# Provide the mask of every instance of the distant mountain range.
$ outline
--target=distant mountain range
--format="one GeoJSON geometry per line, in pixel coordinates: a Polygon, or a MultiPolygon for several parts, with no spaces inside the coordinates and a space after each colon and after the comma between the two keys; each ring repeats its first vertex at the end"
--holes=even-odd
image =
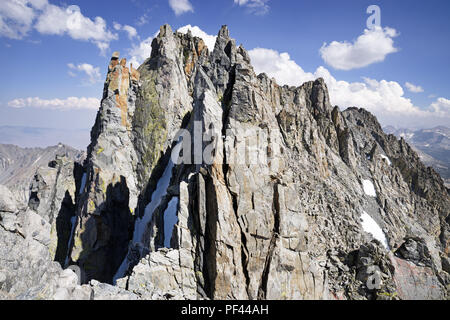
{"type": "Polygon", "coordinates": [[[19,126],[0,126],[0,143],[5,144],[9,144],[31,148],[39,147],[43,148],[60,143],[72,146],[81,150],[85,150],[90,141],[90,129],[78,129],[80,130],[66,129],[40,128],[19,126]]]}
{"type": "Polygon", "coordinates": [[[398,137],[403,137],[417,152],[422,160],[426,165],[431,166],[441,175],[447,187],[450,187],[450,128],[442,126],[440,126],[430,129],[410,130],[412,129],[397,129],[391,126],[388,126],[383,129],[386,133],[395,135],[398,137]]]}
{"type": "Polygon", "coordinates": [[[22,148],[14,145],[6,144],[0,144],[0,185],[5,185],[12,191],[18,201],[25,202],[29,199],[29,188],[36,171],[40,167],[47,167],[49,162],[55,159],[57,155],[65,155],[69,158],[75,160],[81,160],[85,153],[68,146],[61,144],[44,148],[22,148]]]}

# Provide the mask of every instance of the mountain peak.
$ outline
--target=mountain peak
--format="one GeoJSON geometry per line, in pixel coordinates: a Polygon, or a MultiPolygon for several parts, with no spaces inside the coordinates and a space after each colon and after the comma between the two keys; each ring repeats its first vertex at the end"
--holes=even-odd
{"type": "Polygon", "coordinates": [[[218,33],[218,37],[225,38],[225,39],[229,39],[230,35],[229,34],[229,30],[227,25],[222,25],[222,26],[218,33]]]}
{"type": "Polygon", "coordinates": [[[160,27],[160,31],[158,37],[163,38],[161,37],[165,37],[169,35],[172,35],[173,33],[171,26],[169,24],[165,24],[160,27]]]}
{"type": "MultiPolygon", "coordinates": [[[[139,77],[133,80],[129,69],[116,58],[111,60],[103,99],[93,128],[87,157],[82,167],[62,160],[34,177],[28,209],[20,214],[2,213],[0,234],[14,228],[13,238],[22,232],[47,247],[52,259],[60,262],[61,267],[76,269],[85,290],[97,290],[94,284],[99,281],[114,285],[118,293],[142,299],[321,299],[337,298],[341,299],[445,299],[449,267],[450,227],[448,223],[450,196],[438,174],[425,166],[407,143],[383,132],[376,118],[364,109],[350,108],[342,112],[331,105],[325,80],[320,78],[297,87],[281,86],[264,76],[256,76],[244,47],[237,47],[225,25],[220,29],[213,52],[209,52],[198,38],[173,32],[169,25],[164,25],[152,43],[152,55],[139,69],[139,77]],[[45,221],[25,224],[25,231],[17,219],[28,214],[26,221],[45,221]]],[[[52,295],[51,289],[43,292],[41,280],[33,278],[28,295],[52,295]]],[[[11,245],[11,251],[19,256],[18,249],[11,245]]]]}

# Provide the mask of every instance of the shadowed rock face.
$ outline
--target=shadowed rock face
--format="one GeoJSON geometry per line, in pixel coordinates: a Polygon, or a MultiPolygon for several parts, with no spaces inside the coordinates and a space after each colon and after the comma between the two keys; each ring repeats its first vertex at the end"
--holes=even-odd
{"type": "MultiPolygon", "coordinates": [[[[152,55],[137,69],[124,72],[117,53],[111,63],[101,106],[91,133],[92,139],[82,171],[74,179],[76,194],[71,196],[45,196],[44,187],[37,178],[28,216],[49,199],[57,199],[60,210],[59,234],[67,240],[67,229],[71,226],[64,265],[80,274],[84,286],[64,280],[69,276],[67,269],[57,277],[69,289],[48,293],[46,297],[94,297],[157,299],[445,299],[449,283],[449,228],[450,196],[438,174],[423,165],[417,155],[404,140],[384,133],[375,117],[363,109],[351,108],[342,112],[331,104],[325,82],[320,78],[297,87],[280,86],[263,74],[255,75],[249,56],[242,46],[237,47],[225,25],[219,32],[214,50],[209,53],[202,40],[189,34],[174,33],[166,24],[152,43],[152,55]],[[198,132],[205,138],[199,144],[187,143],[191,150],[209,151],[203,161],[175,163],[171,154],[181,135],[195,137],[198,132]],[[127,90],[114,89],[115,73],[119,66],[128,79],[119,81],[127,90]],[[117,103],[117,90],[126,96],[126,108],[117,103]],[[75,224],[68,224],[65,216],[74,218],[75,224]],[[96,280],[116,285],[99,284],[96,280]]],[[[4,227],[1,232],[11,237],[16,224],[10,209],[0,208],[4,227]]],[[[42,292],[35,279],[22,297],[31,298],[42,292]]],[[[185,144],[178,158],[195,161],[199,153],[189,154],[185,144]]],[[[5,292],[11,293],[10,287],[0,284],[5,292]]]]}
{"type": "Polygon", "coordinates": [[[88,156],[85,162],[85,179],[77,203],[77,223],[72,238],[70,253],[68,260],[79,265],[85,276],[86,281],[93,279],[111,284],[112,278],[128,250],[128,243],[132,235],[134,211],[137,207],[138,193],[136,181],[136,172],[137,158],[132,141],[133,137],[130,127],[130,123],[134,113],[137,88],[136,78],[139,74],[135,69],[133,80],[124,59],[119,60],[119,53],[115,52],[110,63],[104,89],[104,94],[94,127],[91,132],[92,141],[88,148],[88,156]]]}
{"type": "Polygon", "coordinates": [[[73,161],[83,161],[85,154],[71,147],[61,144],[45,148],[22,148],[14,145],[6,144],[0,144],[0,183],[8,187],[19,202],[28,203],[30,195],[29,187],[36,171],[40,167],[46,167],[50,161],[54,160],[56,156],[65,156],[73,161]]]}

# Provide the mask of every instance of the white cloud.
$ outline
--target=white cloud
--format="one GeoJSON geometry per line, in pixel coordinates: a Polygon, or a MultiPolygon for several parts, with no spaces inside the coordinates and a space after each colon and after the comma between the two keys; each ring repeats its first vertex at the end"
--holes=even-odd
{"type": "Polygon", "coordinates": [[[193,36],[199,37],[202,38],[205,43],[211,52],[214,48],[217,36],[213,36],[206,33],[197,26],[191,26],[190,24],[182,27],[177,30],[179,32],[185,34],[190,30],[193,36]]]}
{"type": "MultiPolygon", "coordinates": [[[[31,4],[31,6],[37,9],[42,9],[48,4],[48,0],[28,0],[27,2],[31,4]]],[[[21,1],[23,0],[18,0],[21,1]]]]}
{"type": "Polygon", "coordinates": [[[94,42],[103,54],[108,47],[109,49],[109,43],[113,40],[117,40],[118,36],[107,29],[105,20],[101,17],[97,17],[93,20],[87,17],[83,16],[79,7],[74,5],[64,8],[50,4],[48,4],[42,13],[38,18],[35,27],[37,31],[43,34],[58,35],[62,35],[66,34],[76,40],[89,41],[94,42]]]}
{"type": "Polygon", "coordinates": [[[178,16],[184,13],[190,12],[194,12],[194,10],[192,4],[188,1],[190,0],[169,0],[169,4],[176,16],[178,16]]]}
{"type": "MultiPolygon", "coordinates": [[[[158,30],[153,36],[149,37],[142,41],[137,45],[133,45],[131,49],[127,52],[131,56],[130,61],[136,68],[143,63],[146,59],[150,57],[152,48],[151,47],[152,40],[159,34],[158,30]]],[[[191,26],[190,24],[179,28],[176,32],[186,33],[191,30],[192,35],[202,38],[211,52],[214,48],[215,43],[217,37],[206,33],[197,26],[191,26]]]]}
{"type": "Polygon", "coordinates": [[[148,37],[137,45],[133,45],[133,46],[128,52],[128,53],[131,57],[130,59],[130,63],[133,64],[134,68],[136,68],[142,64],[146,59],[150,57],[152,48],[151,49],[151,45],[153,38],[154,37],[148,37]]]}
{"type": "MultiPolygon", "coordinates": [[[[94,67],[90,64],[86,63],[75,65],[73,63],[69,63],[68,65],[69,69],[85,73],[86,74],[88,78],[87,79],[91,84],[95,84],[101,80],[101,76],[100,69],[99,67],[94,67]]],[[[74,76],[76,76],[76,74],[69,70],[69,75],[74,76]]]]}
{"type": "Polygon", "coordinates": [[[265,72],[269,76],[275,78],[280,85],[298,86],[306,81],[310,81],[320,77],[324,78],[330,94],[331,104],[340,106],[341,110],[354,106],[366,109],[375,114],[382,125],[421,127],[427,127],[439,125],[448,125],[450,121],[450,100],[439,98],[425,110],[414,105],[412,101],[404,96],[404,91],[400,84],[394,81],[380,80],[380,81],[364,77],[362,82],[354,82],[340,81],[334,78],[328,70],[322,66],[316,69],[314,73],[304,71],[287,53],[280,53],[274,50],[261,48],[257,48],[249,51],[253,67],[257,73],[265,72]]]}
{"type": "Polygon", "coordinates": [[[445,98],[439,97],[436,101],[431,104],[430,108],[432,111],[445,117],[449,117],[450,119],[450,100],[445,98]]]}
{"type": "MultiPolygon", "coordinates": [[[[0,36],[16,39],[23,39],[34,27],[40,34],[61,35],[66,34],[76,40],[89,41],[95,44],[103,53],[109,47],[109,43],[113,40],[117,40],[118,36],[107,29],[105,20],[101,17],[97,17],[93,20],[83,15],[78,6],[61,7],[56,5],[49,4],[47,0],[0,0],[0,36]]],[[[133,33],[133,29],[127,28],[129,34],[133,33]]]]}
{"type": "Polygon", "coordinates": [[[424,92],[423,88],[421,86],[417,86],[411,83],[407,82],[406,81],[405,86],[410,92],[417,93],[424,92]]]}
{"type": "Polygon", "coordinates": [[[253,13],[257,15],[263,15],[270,11],[270,7],[266,4],[270,1],[268,0],[234,0],[234,3],[240,6],[244,6],[248,8],[249,12],[253,13]]]}
{"type": "Polygon", "coordinates": [[[43,5],[40,1],[18,0],[2,0],[0,3],[0,35],[6,37],[13,39],[21,39],[26,36],[29,31],[31,30],[33,21],[36,17],[36,13],[35,9],[39,8],[43,5]]]}
{"type": "Polygon", "coordinates": [[[122,26],[121,24],[114,22],[113,26],[115,30],[119,31],[122,30],[128,33],[128,36],[131,41],[134,37],[137,37],[137,31],[134,27],[127,25],[122,26]]]}
{"type": "Polygon", "coordinates": [[[321,47],[320,52],[322,59],[329,65],[338,70],[349,70],[364,67],[374,63],[383,61],[387,55],[399,51],[394,46],[393,38],[399,35],[396,30],[388,27],[383,28],[379,27],[376,27],[371,30],[364,30],[364,33],[357,38],[353,43],[333,41],[329,44],[325,44],[321,47]]]}
{"type": "Polygon", "coordinates": [[[149,18],[148,18],[147,14],[143,14],[145,15],[140,16],[137,21],[136,24],[138,26],[142,26],[148,23],[149,22],[149,18]]]}
{"type": "Polygon", "coordinates": [[[137,32],[135,28],[131,26],[127,25],[125,25],[124,27],[123,25],[123,30],[127,32],[128,33],[128,37],[131,39],[137,36],[137,32]]]}
{"type": "Polygon", "coordinates": [[[292,86],[297,86],[307,81],[314,80],[316,75],[306,72],[290,58],[289,53],[280,53],[274,50],[263,48],[256,48],[249,51],[252,63],[256,73],[261,73],[263,72],[276,79],[278,83],[283,85],[286,84],[292,86]]]}
{"type": "Polygon", "coordinates": [[[37,97],[30,97],[28,98],[21,98],[12,100],[8,102],[8,106],[15,108],[23,108],[28,107],[44,109],[50,109],[66,111],[66,110],[83,109],[97,110],[100,105],[100,100],[96,98],[76,97],[71,97],[64,99],[52,99],[48,100],[37,97]]]}

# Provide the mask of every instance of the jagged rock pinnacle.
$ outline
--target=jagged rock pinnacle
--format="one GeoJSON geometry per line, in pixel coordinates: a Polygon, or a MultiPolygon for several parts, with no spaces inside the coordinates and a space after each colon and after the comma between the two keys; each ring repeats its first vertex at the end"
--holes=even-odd
{"type": "Polygon", "coordinates": [[[171,26],[168,24],[164,24],[164,25],[160,27],[160,30],[159,37],[166,37],[168,35],[172,35],[173,32],[171,26]]]}
{"type": "MultiPolygon", "coordinates": [[[[266,76],[256,76],[244,47],[237,48],[225,25],[220,29],[213,52],[209,52],[200,38],[173,32],[169,25],[164,25],[152,43],[152,55],[139,69],[141,77],[129,82],[130,74],[117,55],[111,61],[105,95],[93,128],[87,158],[77,176],[71,176],[72,166],[65,163],[47,179],[36,175],[29,207],[25,211],[11,205],[0,207],[0,238],[8,246],[0,246],[0,269],[21,280],[11,294],[29,297],[60,296],[67,286],[67,296],[99,290],[95,280],[115,284],[116,295],[144,299],[437,299],[447,298],[450,234],[448,216],[450,209],[450,195],[437,174],[424,166],[415,152],[405,142],[383,132],[376,118],[362,109],[351,108],[343,111],[331,106],[327,86],[322,78],[295,87],[280,86],[266,76]],[[11,251],[23,260],[28,241],[41,248],[45,261],[50,261],[49,251],[56,244],[48,240],[52,231],[59,244],[58,260],[78,265],[85,287],[26,276],[24,270],[11,267],[11,251]],[[66,210],[53,225],[41,210],[48,205],[66,210]],[[372,279],[382,276],[375,289],[372,279]],[[62,238],[57,230],[67,230],[62,238]]],[[[51,269],[50,278],[67,276],[51,269]]]]}
{"type": "Polygon", "coordinates": [[[228,39],[230,38],[228,26],[227,28],[227,25],[223,25],[219,31],[218,36],[219,37],[223,38],[228,39]]]}

